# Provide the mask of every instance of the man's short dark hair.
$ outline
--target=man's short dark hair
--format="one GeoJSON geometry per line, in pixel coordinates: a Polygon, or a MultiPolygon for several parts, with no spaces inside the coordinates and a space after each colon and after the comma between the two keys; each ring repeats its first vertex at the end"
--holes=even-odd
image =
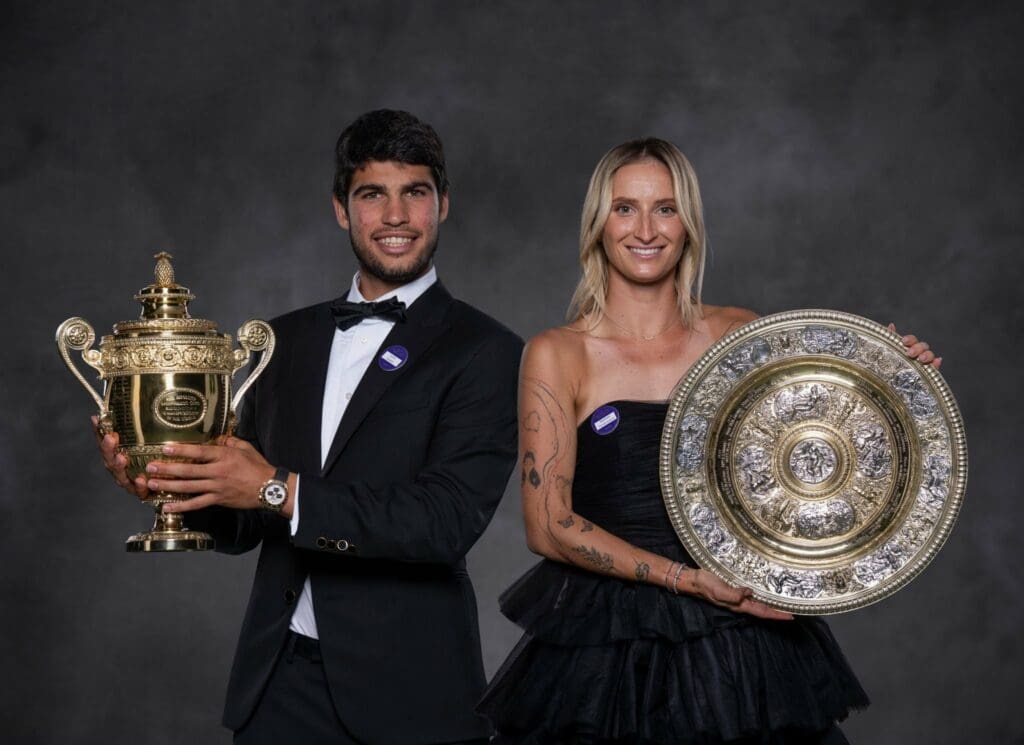
{"type": "Polygon", "coordinates": [[[347,196],[354,172],[372,161],[384,162],[391,161],[428,167],[431,171],[434,183],[439,195],[447,194],[448,186],[442,142],[434,129],[408,112],[382,109],[369,112],[360,116],[343,131],[336,144],[336,169],[334,181],[334,194],[342,204],[347,206],[347,196]]]}

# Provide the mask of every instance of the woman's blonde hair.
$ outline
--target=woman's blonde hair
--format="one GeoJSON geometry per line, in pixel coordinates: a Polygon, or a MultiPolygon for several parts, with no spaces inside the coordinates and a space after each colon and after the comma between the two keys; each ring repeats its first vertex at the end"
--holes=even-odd
{"type": "Polygon", "coordinates": [[[601,158],[591,177],[582,211],[580,237],[580,259],[582,274],[569,306],[568,320],[572,322],[586,316],[593,316],[595,324],[604,315],[608,282],[608,261],[602,245],[602,233],[611,208],[613,175],[621,166],[646,160],[655,160],[666,166],[671,174],[676,208],[686,232],[682,256],[676,268],[675,282],[683,325],[690,328],[701,313],[701,290],[705,261],[705,230],[700,192],[694,169],[682,152],[673,144],[657,138],[645,138],[626,142],[610,150],[601,158]]]}

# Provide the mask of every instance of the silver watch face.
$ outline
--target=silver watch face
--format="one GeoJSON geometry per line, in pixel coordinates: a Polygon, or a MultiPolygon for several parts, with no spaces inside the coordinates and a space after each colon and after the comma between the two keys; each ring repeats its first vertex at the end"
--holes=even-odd
{"type": "Polygon", "coordinates": [[[286,501],[287,495],[287,490],[286,485],[278,481],[272,481],[265,485],[263,492],[263,497],[266,502],[273,506],[281,506],[286,501]]]}

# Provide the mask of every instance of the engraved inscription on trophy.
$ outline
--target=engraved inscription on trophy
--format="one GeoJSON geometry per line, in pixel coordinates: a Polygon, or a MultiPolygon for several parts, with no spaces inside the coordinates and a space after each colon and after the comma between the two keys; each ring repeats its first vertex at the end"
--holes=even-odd
{"type": "Polygon", "coordinates": [[[207,398],[201,392],[187,388],[168,388],[161,393],[153,400],[153,412],[158,421],[166,426],[176,429],[185,429],[199,424],[206,415],[207,409],[207,398]]]}

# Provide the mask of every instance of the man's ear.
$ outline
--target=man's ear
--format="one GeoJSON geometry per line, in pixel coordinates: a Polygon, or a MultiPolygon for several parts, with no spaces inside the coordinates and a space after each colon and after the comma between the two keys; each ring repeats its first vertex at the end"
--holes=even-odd
{"type": "Polygon", "coordinates": [[[350,220],[346,208],[337,197],[336,195],[332,195],[332,202],[337,222],[341,228],[347,231],[350,229],[350,220]]]}
{"type": "Polygon", "coordinates": [[[439,208],[439,216],[438,220],[439,224],[444,222],[448,214],[449,206],[449,197],[447,191],[440,197],[439,208]]]}

